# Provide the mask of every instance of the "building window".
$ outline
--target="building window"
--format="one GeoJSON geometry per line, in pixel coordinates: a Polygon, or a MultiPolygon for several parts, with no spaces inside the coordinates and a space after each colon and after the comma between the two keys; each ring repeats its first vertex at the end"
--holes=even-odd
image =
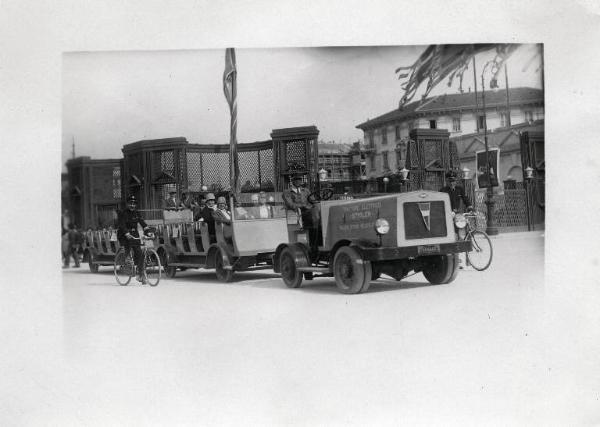
{"type": "Polygon", "coordinates": [[[381,131],[382,135],[382,145],[386,145],[387,143],[387,127],[383,127],[381,131]]]}
{"type": "Polygon", "coordinates": [[[401,138],[400,135],[400,127],[401,126],[397,125],[395,127],[395,139],[398,140],[401,138]]]}
{"type": "Polygon", "coordinates": [[[388,170],[390,169],[389,167],[388,156],[388,152],[382,152],[383,164],[383,166],[384,170],[388,170]]]}
{"type": "Polygon", "coordinates": [[[370,130],[367,135],[368,139],[368,146],[371,148],[375,147],[374,146],[374,131],[370,130]]]}
{"type": "Polygon", "coordinates": [[[429,120],[429,128],[431,129],[435,129],[437,128],[437,124],[436,120],[429,120]]]}
{"type": "Polygon", "coordinates": [[[485,116],[483,115],[479,115],[478,118],[478,129],[480,130],[485,128],[485,116]]]}
{"type": "Polygon", "coordinates": [[[396,163],[398,168],[400,168],[402,157],[402,153],[400,148],[396,149],[396,163]]]}
{"type": "Polygon", "coordinates": [[[454,117],[452,120],[452,124],[453,132],[460,132],[461,130],[461,118],[459,117],[454,117]]]}
{"type": "Polygon", "coordinates": [[[370,156],[370,169],[373,171],[375,171],[376,168],[375,163],[375,155],[373,154],[371,155],[370,156]]]}

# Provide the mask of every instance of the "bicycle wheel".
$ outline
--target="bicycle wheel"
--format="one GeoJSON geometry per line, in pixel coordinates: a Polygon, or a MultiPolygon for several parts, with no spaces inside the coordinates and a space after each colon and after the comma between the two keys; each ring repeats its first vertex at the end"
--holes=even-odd
{"type": "Polygon", "coordinates": [[[115,256],[114,267],[114,271],[115,277],[118,283],[122,286],[127,285],[130,281],[134,273],[134,264],[132,259],[130,255],[125,253],[124,249],[121,248],[115,256]]]}
{"type": "Polygon", "coordinates": [[[146,277],[150,286],[157,286],[160,280],[162,272],[161,271],[162,269],[160,259],[156,251],[148,249],[145,254],[145,260],[144,258],[145,267],[145,271],[146,277]]]}
{"type": "Polygon", "coordinates": [[[472,249],[466,253],[470,266],[479,271],[482,271],[486,269],[490,266],[492,260],[493,252],[491,241],[487,234],[484,232],[476,230],[467,236],[467,240],[472,242],[472,249]]]}

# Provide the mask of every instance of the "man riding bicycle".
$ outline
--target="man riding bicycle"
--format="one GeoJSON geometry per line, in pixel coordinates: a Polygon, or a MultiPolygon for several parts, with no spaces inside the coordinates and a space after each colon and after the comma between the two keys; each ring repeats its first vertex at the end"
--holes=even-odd
{"type": "Polygon", "coordinates": [[[133,258],[134,262],[137,267],[137,275],[136,279],[143,284],[147,284],[147,280],[144,273],[144,262],[141,247],[141,240],[138,232],[137,225],[140,224],[145,232],[149,228],[138,210],[136,209],[137,203],[135,196],[131,195],[127,197],[126,209],[119,212],[118,221],[118,227],[117,236],[121,245],[125,247],[125,254],[128,254],[131,249],[133,252],[133,258]]]}

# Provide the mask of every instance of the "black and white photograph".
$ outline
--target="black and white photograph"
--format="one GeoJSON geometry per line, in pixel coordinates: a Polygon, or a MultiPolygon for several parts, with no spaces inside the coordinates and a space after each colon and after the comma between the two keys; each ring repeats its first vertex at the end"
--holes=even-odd
{"type": "MultiPolygon", "coordinates": [[[[324,6],[300,12],[284,1],[281,22],[269,1],[235,8],[182,1],[169,22],[168,5],[129,6],[121,13],[95,3],[97,19],[84,6],[19,10],[10,2],[0,8],[30,25],[48,11],[47,39],[35,34],[37,61],[23,43],[4,43],[8,66],[2,80],[10,99],[3,133],[20,135],[2,155],[8,173],[10,206],[3,229],[7,278],[1,318],[6,344],[0,361],[6,373],[1,387],[1,425],[295,425],[597,425],[600,421],[600,332],[596,208],[600,165],[595,145],[598,86],[595,81],[597,28],[586,43],[558,24],[561,13],[591,30],[600,10],[582,0],[574,10],[557,1],[549,11],[510,3],[504,9],[493,1],[484,23],[468,4],[438,5],[435,20],[402,18],[403,25],[371,35],[367,28],[388,25],[402,12],[383,0],[362,16],[324,6]],[[243,18],[269,16],[262,26],[243,18]],[[460,17],[440,12],[465,8],[460,17]]],[[[14,21],[6,34],[25,34],[14,21]]]]}

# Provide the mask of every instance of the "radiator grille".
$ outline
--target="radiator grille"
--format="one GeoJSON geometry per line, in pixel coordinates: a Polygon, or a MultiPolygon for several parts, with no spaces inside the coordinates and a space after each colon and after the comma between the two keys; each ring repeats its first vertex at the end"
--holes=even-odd
{"type": "Polygon", "coordinates": [[[444,201],[435,201],[431,202],[408,202],[404,203],[404,213],[405,235],[406,239],[417,239],[441,237],[447,236],[446,219],[444,205],[444,201]],[[426,226],[428,222],[429,228],[426,226]]]}

